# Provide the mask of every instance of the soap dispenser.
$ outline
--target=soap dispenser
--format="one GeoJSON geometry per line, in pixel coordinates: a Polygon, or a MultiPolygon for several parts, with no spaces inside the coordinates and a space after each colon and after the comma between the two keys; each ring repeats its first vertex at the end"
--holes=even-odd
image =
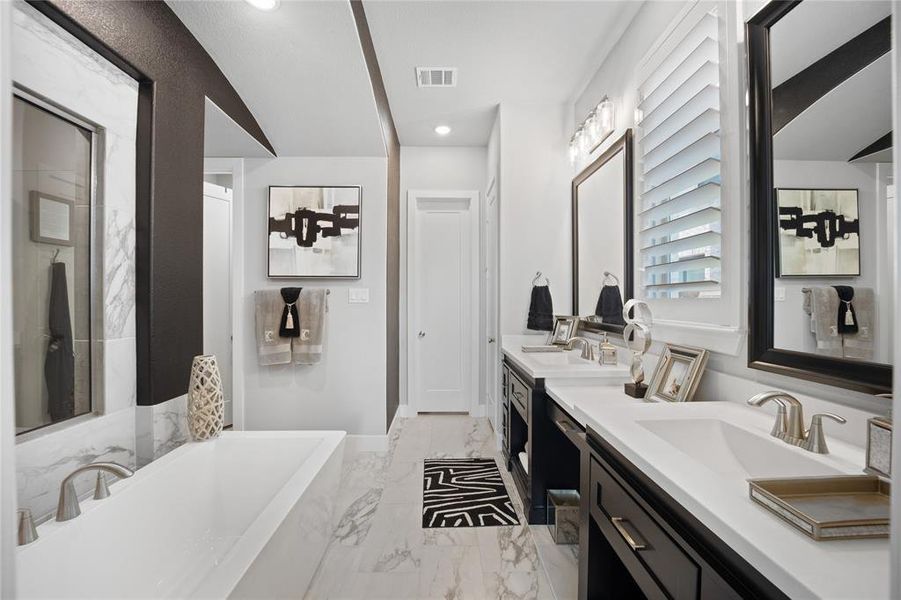
{"type": "Polygon", "coordinates": [[[605,334],[599,348],[600,352],[599,361],[600,365],[616,365],[618,361],[617,356],[617,350],[616,346],[610,343],[605,332],[605,334]]]}

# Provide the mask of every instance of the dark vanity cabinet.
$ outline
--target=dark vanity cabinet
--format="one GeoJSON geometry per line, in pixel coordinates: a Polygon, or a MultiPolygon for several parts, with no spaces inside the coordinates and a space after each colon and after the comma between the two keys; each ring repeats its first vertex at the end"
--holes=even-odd
{"type": "Polygon", "coordinates": [[[576,443],[581,430],[576,421],[559,408],[546,393],[543,378],[532,379],[515,365],[505,360],[502,367],[503,392],[503,454],[523,503],[526,516],[530,524],[543,524],[547,522],[547,490],[552,489],[579,489],[580,466],[580,451],[576,443]],[[518,456],[524,452],[526,456],[525,467],[518,456]]]}
{"type": "Polygon", "coordinates": [[[582,472],[579,583],[579,600],[637,598],[725,600],[735,598],[788,598],[784,594],[621,455],[594,431],[589,428],[583,448],[581,467],[582,472]]]}

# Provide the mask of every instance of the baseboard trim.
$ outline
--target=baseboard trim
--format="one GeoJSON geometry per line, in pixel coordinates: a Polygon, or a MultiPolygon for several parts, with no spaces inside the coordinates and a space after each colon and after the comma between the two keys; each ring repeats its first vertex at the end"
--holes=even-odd
{"type": "Polygon", "coordinates": [[[345,439],[345,453],[370,452],[383,452],[388,450],[388,435],[347,435],[345,439]]]}

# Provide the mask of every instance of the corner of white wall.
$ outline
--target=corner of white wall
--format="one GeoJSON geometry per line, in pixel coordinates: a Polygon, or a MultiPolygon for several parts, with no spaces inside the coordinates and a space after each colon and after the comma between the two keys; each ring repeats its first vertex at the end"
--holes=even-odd
{"type": "MultiPolygon", "coordinates": [[[[12,257],[11,204],[3,201],[0,205],[0,598],[13,598],[15,590],[16,489],[14,435],[13,344],[12,305],[12,257]]],[[[11,123],[11,14],[12,2],[0,2],[0,198],[9,198],[11,193],[10,177],[12,172],[11,147],[12,128],[11,123]]]]}

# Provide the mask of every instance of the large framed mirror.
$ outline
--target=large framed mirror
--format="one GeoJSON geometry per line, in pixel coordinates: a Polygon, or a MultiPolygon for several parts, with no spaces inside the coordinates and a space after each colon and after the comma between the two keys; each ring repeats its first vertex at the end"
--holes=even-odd
{"type": "Polygon", "coordinates": [[[892,373],[894,215],[892,126],[891,3],[876,1],[858,1],[850,11],[846,4],[808,1],[768,3],[747,25],[748,46],[751,213],[749,367],[871,393],[891,392],[892,373]]]}
{"type": "Polygon", "coordinates": [[[580,316],[580,329],[596,332],[622,333],[625,324],[622,318],[622,304],[633,297],[633,151],[632,132],[631,128],[572,180],[572,216],[573,314],[580,316]]]}

